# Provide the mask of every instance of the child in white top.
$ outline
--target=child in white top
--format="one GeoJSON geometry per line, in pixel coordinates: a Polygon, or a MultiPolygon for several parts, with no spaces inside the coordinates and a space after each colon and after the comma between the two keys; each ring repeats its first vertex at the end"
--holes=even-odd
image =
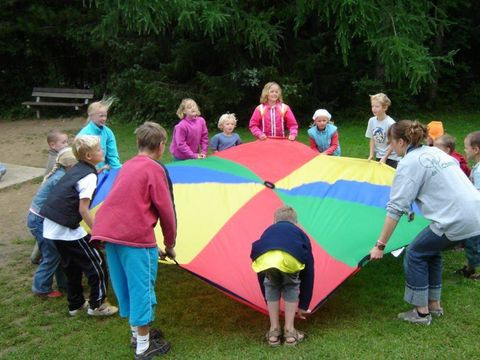
{"type": "Polygon", "coordinates": [[[96,188],[97,174],[95,166],[104,160],[104,153],[100,145],[100,137],[91,135],[80,135],[75,138],[72,148],[75,156],[79,162],[70,169],[55,186],[49,194],[40,211],[40,215],[44,217],[43,237],[55,242],[56,247],[61,256],[68,284],[69,315],[74,316],[82,309],[88,308],[88,315],[95,316],[108,316],[116,313],[118,308],[109,304],[105,301],[107,288],[107,275],[102,267],[103,262],[99,253],[89,241],[90,237],[80,223],[82,219],[91,230],[93,223],[93,219],[88,210],[96,188]],[[90,296],[89,301],[85,301],[82,283],[82,273],[87,277],[90,287],[90,296]]]}
{"type": "Polygon", "coordinates": [[[213,136],[210,142],[211,149],[215,152],[225,150],[234,146],[240,145],[242,142],[239,135],[233,132],[237,124],[237,120],[234,114],[225,113],[221,116],[218,122],[218,128],[223,132],[213,136]]]}
{"type": "Polygon", "coordinates": [[[386,114],[386,112],[391,103],[390,99],[384,93],[379,93],[371,96],[370,95],[372,112],[374,116],[369,119],[365,136],[370,139],[370,150],[368,160],[374,159],[374,155],[377,161],[384,163],[394,168],[396,168],[400,158],[398,156],[388,144],[387,134],[389,129],[395,122],[391,117],[386,114]]]}

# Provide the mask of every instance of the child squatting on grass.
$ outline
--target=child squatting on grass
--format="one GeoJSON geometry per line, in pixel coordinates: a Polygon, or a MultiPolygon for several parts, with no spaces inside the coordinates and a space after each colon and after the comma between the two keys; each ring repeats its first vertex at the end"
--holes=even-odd
{"type": "Polygon", "coordinates": [[[408,322],[429,325],[433,316],[441,316],[444,312],[440,304],[442,284],[442,258],[441,251],[453,246],[457,241],[478,241],[480,237],[480,194],[464,174],[454,159],[443,151],[435,147],[424,146],[420,143],[427,137],[427,130],[425,126],[416,121],[403,120],[390,126],[388,134],[390,145],[395,152],[403,157],[396,171],[390,193],[385,221],[376,243],[370,252],[370,258],[374,260],[382,258],[384,250],[402,215],[410,212],[411,206],[415,202],[425,218],[431,222],[407,247],[404,258],[405,284],[404,300],[415,307],[412,310],[398,314],[398,318],[408,322]]]}
{"type": "Polygon", "coordinates": [[[117,312],[118,308],[109,304],[105,301],[107,294],[107,275],[102,267],[102,261],[98,252],[89,241],[89,236],[80,223],[82,219],[91,230],[94,221],[88,210],[96,188],[97,176],[96,165],[104,160],[103,150],[100,146],[99,136],[81,135],[75,138],[72,147],[73,152],[78,161],[59,181],[50,192],[40,211],[40,215],[44,217],[43,232],[43,238],[54,241],[61,258],[68,284],[67,292],[68,294],[69,314],[74,317],[80,310],[88,308],[87,313],[92,316],[110,316],[117,312]],[[85,301],[82,283],[82,273],[87,277],[90,288],[90,294],[89,301],[85,301]]]}
{"type": "Polygon", "coordinates": [[[282,335],[279,316],[280,310],[280,298],[282,294],[285,305],[285,321],[283,335],[284,344],[288,346],[294,346],[305,339],[305,334],[294,327],[294,319],[298,309],[299,318],[305,318],[305,314],[310,313],[309,307],[313,292],[314,274],[314,260],[310,241],[307,235],[297,226],[297,215],[293,207],[283,207],[276,210],[274,214],[274,224],[268,227],[257,241],[253,242],[250,256],[253,261],[252,268],[258,275],[259,283],[267,304],[270,321],[270,328],[266,335],[266,340],[271,347],[281,345],[282,335]]]}
{"type": "Polygon", "coordinates": [[[121,317],[128,317],[132,335],[130,343],[135,349],[135,359],[148,359],[168,352],[171,344],[164,339],[161,330],[151,328],[150,324],[154,321],[156,300],[155,285],[157,275],[159,252],[161,258],[175,258],[176,221],[171,184],[166,168],[159,162],[165,150],[167,138],[166,132],[158,123],[146,122],[135,130],[139,154],[125,162],[116,179],[108,196],[97,213],[92,233],[92,239],[105,242],[109,270],[113,287],[119,303],[121,317]],[[160,250],[157,246],[154,229],[159,220],[164,239],[165,251],[160,250]]]}
{"type": "Polygon", "coordinates": [[[218,127],[222,132],[215,135],[211,138],[210,145],[211,149],[215,152],[224,150],[241,144],[242,142],[239,135],[233,132],[237,124],[237,120],[234,114],[226,113],[221,116],[218,122],[218,127]]]}

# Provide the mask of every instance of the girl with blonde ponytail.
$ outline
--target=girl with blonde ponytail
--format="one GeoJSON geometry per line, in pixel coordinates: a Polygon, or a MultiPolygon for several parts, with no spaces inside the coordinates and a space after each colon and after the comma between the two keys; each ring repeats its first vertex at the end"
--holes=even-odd
{"type": "Polygon", "coordinates": [[[422,142],[427,136],[427,128],[417,121],[404,120],[391,125],[388,134],[390,145],[398,155],[403,156],[398,165],[392,186],[384,225],[370,254],[372,260],[380,259],[397,224],[403,214],[411,214],[412,204],[416,203],[425,218],[432,222],[408,245],[404,258],[405,284],[404,300],[415,307],[411,310],[398,314],[398,318],[408,322],[429,325],[433,316],[442,316],[444,311],[440,304],[442,281],[442,260],[441,251],[463,240],[480,241],[480,194],[467,178],[453,158],[436,147],[423,146],[422,142]]]}
{"type": "Polygon", "coordinates": [[[27,218],[27,225],[30,231],[35,238],[39,247],[41,254],[41,260],[33,279],[32,290],[35,295],[52,298],[62,296],[61,291],[54,291],[52,287],[53,279],[54,274],[59,289],[66,289],[67,285],[66,277],[60,267],[60,256],[53,242],[43,238],[43,224],[44,218],[39,215],[41,207],[51,191],[67,170],[74,166],[78,162],[73,153],[70,147],[60,150],[54,167],[51,172],[46,175],[43,182],[32,201],[27,218]]]}

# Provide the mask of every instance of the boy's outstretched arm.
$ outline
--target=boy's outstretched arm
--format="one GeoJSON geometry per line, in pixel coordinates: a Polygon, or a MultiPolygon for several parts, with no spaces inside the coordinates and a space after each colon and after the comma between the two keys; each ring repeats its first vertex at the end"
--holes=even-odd
{"type": "Polygon", "coordinates": [[[309,252],[308,257],[304,269],[300,271],[300,282],[299,301],[298,308],[304,311],[302,313],[298,312],[299,316],[309,312],[309,307],[310,303],[313,293],[314,279],[315,275],[314,268],[314,259],[309,238],[306,234],[303,234],[303,243],[308,244],[309,252]]]}
{"type": "Polygon", "coordinates": [[[176,256],[174,249],[176,240],[176,218],[173,200],[170,191],[168,178],[163,166],[159,163],[159,168],[161,171],[161,176],[150,189],[150,194],[152,203],[157,210],[160,224],[164,238],[165,252],[173,258],[176,256]]]}

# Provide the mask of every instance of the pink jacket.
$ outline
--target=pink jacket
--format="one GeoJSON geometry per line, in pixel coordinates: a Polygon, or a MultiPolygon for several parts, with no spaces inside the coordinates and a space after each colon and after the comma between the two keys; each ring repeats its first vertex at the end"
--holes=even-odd
{"type": "Polygon", "coordinates": [[[175,158],[180,160],[191,159],[195,159],[199,153],[208,154],[208,130],[206,126],[206,122],[204,118],[200,116],[194,118],[184,117],[174,128],[172,140],[170,147],[170,151],[175,158]]]}
{"type": "Polygon", "coordinates": [[[298,125],[293,113],[288,105],[278,102],[272,107],[266,103],[260,105],[255,108],[249,123],[249,129],[254,136],[258,138],[264,133],[267,137],[287,137],[290,135],[297,136],[298,129],[298,125]]]}

